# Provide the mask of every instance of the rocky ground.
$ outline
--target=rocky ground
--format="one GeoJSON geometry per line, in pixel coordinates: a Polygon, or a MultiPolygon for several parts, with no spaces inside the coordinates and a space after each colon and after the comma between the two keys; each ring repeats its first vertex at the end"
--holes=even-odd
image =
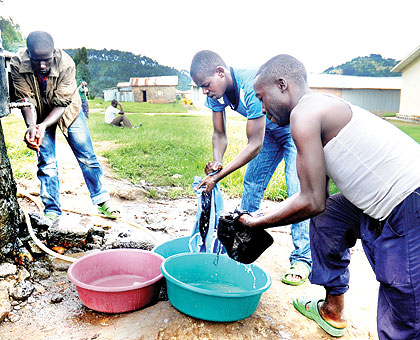
{"type": "MultiPolygon", "coordinates": [[[[184,315],[171,306],[170,301],[160,301],[138,311],[113,315],[92,311],[81,304],[75,287],[66,277],[67,263],[47,257],[41,253],[34,257],[39,262],[25,267],[9,263],[0,265],[0,340],[59,340],[118,339],[123,340],[148,339],[266,339],[303,340],[332,339],[314,323],[301,316],[292,305],[293,298],[301,295],[323,297],[323,289],[308,282],[299,287],[287,286],[281,282],[281,277],[288,266],[288,257],[292,247],[290,232],[288,226],[269,230],[276,242],[256,261],[272,278],[272,286],[262,297],[255,313],[247,319],[230,323],[216,323],[203,321],[184,315]]],[[[106,174],[106,185],[112,194],[113,200],[120,206],[124,217],[123,221],[113,221],[96,216],[96,211],[92,205],[79,168],[67,145],[60,141],[58,150],[61,183],[62,205],[65,212],[61,219],[67,230],[80,236],[88,230],[96,230],[90,237],[88,244],[80,248],[75,243],[71,252],[88,251],[119,247],[148,247],[171,238],[189,235],[194,224],[197,202],[192,198],[183,198],[171,201],[160,199],[147,199],[145,194],[149,188],[145,183],[136,185],[114,179],[105,159],[100,159],[106,174]]],[[[376,326],[376,305],[378,286],[359,243],[353,250],[351,266],[351,287],[346,296],[346,308],[349,326],[342,340],[359,339],[370,340],[377,339],[376,326]]],[[[33,181],[19,180],[18,185],[20,191],[36,196],[39,191],[37,179],[33,181]]],[[[29,199],[22,197],[20,201],[21,207],[28,211],[36,212],[37,208],[29,199]]],[[[225,211],[231,210],[239,204],[239,199],[225,199],[225,211]]],[[[64,248],[69,245],[58,242],[64,237],[61,233],[56,243],[64,248]]],[[[264,201],[263,206],[273,206],[274,202],[264,201]]],[[[110,146],[96,145],[97,148],[110,146]]],[[[78,237],[71,239],[76,243],[78,237]]]]}

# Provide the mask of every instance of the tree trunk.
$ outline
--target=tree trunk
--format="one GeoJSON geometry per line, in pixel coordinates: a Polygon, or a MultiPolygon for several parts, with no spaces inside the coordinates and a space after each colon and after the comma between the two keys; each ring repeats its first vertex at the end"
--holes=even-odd
{"type": "MultiPolygon", "coordinates": [[[[16,193],[16,183],[13,177],[10,161],[9,161],[5,144],[3,130],[2,126],[0,121],[0,263],[3,261],[2,248],[9,243],[14,243],[17,235],[17,231],[24,225],[23,213],[18,204],[16,193]]],[[[0,117],[5,117],[8,113],[8,106],[9,100],[6,77],[5,66],[1,41],[0,37],[0,117]]]]}
{"type": "MultiPolygon", "coordinates": [[[[24,224],[23,218],[23,214],[18,203],[16,193],[16,183],[13,177],[11,166],[7,154],[2,126],[0,121],[0,215],[0,249],[9,243],[14,243],[17,234],[17,230],[24,224]]],[[[0,263],[1,259],[1,253],[0,256],[0,263]]]]}

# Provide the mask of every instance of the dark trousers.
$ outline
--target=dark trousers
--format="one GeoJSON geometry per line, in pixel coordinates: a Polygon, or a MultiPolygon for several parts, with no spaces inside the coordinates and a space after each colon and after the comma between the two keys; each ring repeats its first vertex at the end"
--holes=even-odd
{"type": "Polygon", "coordinates": [[[332,195],[327,200],[326,211],[311,219],[310,228],[310,239],[313,264],[310,279],[311,283],[324,286],[327,292],[332,295],[344,294],[349,288],[349,274],[348,265],[350,261],[350,248],[355,245],[357,238],[361,239],[365,253],[380,284],[378,300],[377,323],[379,339],[384,340],[397,340],[420,339],[420,188],[418,188],[396,207],[386,219],[380,222],[365,214],[351,203],[341,194],[332,195]]]}
{"type": "Polygon", "coordinates": [[[89,118],[89,109],[88,102],[86,101],[82,101],[82,110],[85,115],[86,118],[89,118]]]}
{"type": "Polygon", "coordinates": [[[134,127],[133,126],[129,120],[125,115],[121,114],[114,118],[110,124],[118,126],[122,126],[130,128],[134,127]]]}

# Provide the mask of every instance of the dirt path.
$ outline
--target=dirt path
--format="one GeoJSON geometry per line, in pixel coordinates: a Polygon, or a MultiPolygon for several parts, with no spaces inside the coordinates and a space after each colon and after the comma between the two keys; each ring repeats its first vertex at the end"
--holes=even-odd
{"type": "MultiPolygon", "coordinates": [[[[308,282],[299,287],[286,286],[281,281],[281,277],[288,266],[288,257],[292,247],[291,238],[288,226],[269,230],[276,242],[258,259],[257,263],[272,276],[272,286],[262,297],[256,312],[247,319],[231,323],[214,323],[191,318],[179,312],[167,301],[162,301],[138,311],[114,315],[94,312],[86,308],[80,303],[74,285],[69,282],[64,271],[56,271],[52,277],[36,285],[35,299],[23,306],[20,320],[14,322],[6,321],[0,324],[0,340],[59,340],[78,340],[99,339],[103,340],[206,339],[264,339],[305,340],[332,339],[313,322],[306,319],[295,310],[291,303],[294,297],[302,295],[324,297],[323,289],[308,282]],[[51,295],[57,292],[63,293],[64,298],[61,303],[51,304],[51,295]]],[[[105,159],[100,158],[106,173],[106,185],[128,219],[145,226],[151,222],[165,225],[166,233],[156,232],[158,238],[165,239],[189,235],[195,220],[196,199],[184,198],[172,201],[146,199],[141,188],[124,181],[118,181],[113,178],[105,159]]],[[[360,244],[356,244],[352,254],[350,290],[346,295],[346,309],[349,322],[348,332],[340,339],[377,339],[376,328],[376,305],[378,285],[363,253],[360,244]]],[[[62,198],[63,209],[97,213],[92,205],[79,168],[67,145],[61,142],[58,149],[62,198]]],[[[29,181],[22,180],[17,184],[35,195],[39,192],[38,181],[29,181]]],[[[225,199],[225,211],[231,210],[239,203],[238,199],[225,199]]],[[[131,228],[128,224],[111,225],[115,228],[131,228]]],[[[264,201],[262,206],[270,206],[276,203],[264,201]]],[[[110,223],[98,217],[96,223],[110,223]]],[[[22,206],[29,208],[23,201],[22,206]]]]}

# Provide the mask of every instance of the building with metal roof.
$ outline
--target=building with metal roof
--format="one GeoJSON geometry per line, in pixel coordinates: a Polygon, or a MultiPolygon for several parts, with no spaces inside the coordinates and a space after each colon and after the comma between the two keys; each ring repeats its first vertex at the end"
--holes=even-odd
{"type": "Polygon", "coordinates": [[[330,93],[372,112],[380,116],[386,113],[397,113],[399,109],[402,79],[399,77],[367,77],[327,74],[308,74],[308,84],[312,91],[319,92],[330,93]]]}
{"type": "MultiPolygon", "coordinates": [[[[385,113],[394,113],[398,112],[400,100],[401,84],[401,77],[365,77],[329,74],[308,74],[308,83],[311,90],[317,92],[329,93],[341,98],[366,109],[378,115],[382,115],[385,113]]],[[[192,100],[195,106],[200,107],[204,107],[205,97],[200,89],[193,83],[191,85],[192,100]]]]}
{"type": "Polygon", "coordinates": [[[420,119],[420,45],[414,50],[408,56],[398,63],[390,72],[402,72],[402,83],[401,98],[398,117],[399,116],[406,118],[410,118],[420,119]]]}
{"type": "Polygon", "coordinates": [[[161,76],[159,77],[152,77],[134,78],[130,78],[130,85],[132,89],[133,95],[134,102],[166,103],[176,102],[176,86],[178,86],[178,76],[161,76]]]}
{"type": "Polygon", "coordinates": [[[158,76],[154,77],[131,77],[129,82],[119,82],[116,87],[104,90],[104,101],[110,101],[114,99],[119,101],[138,102],[161,103],[170,103],[176,101],[176,87],[178,84],[178,76],[158,76]]]}

